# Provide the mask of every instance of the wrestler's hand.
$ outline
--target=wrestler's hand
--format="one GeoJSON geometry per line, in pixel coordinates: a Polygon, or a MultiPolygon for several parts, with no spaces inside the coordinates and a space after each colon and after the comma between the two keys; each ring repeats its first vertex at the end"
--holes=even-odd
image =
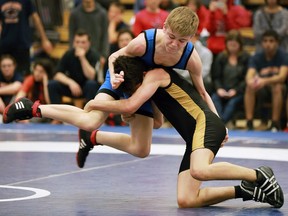
{"type": "Polygon", "coordinates": [[[122,121],[128,123],[134,119],[135,118],[135,114],[122,114],[121,117],[122,121]]]}
{"type": "Polygon", "coordinates": [[[117,89],[120,85],[123,81],[124,83],[124,73],[122,70],[119,74],[115,74],[113,78],[112,77],[111,75],[111,84],[113,89],[117,89]]]}
{"type": "Polygon", "coordinates": [[[226,128],[226,135],[223,141],[224,142],[222,142],[220,147],[223,147],[226,142],[227,144],[229,137],[228,131],[229,132],[228,128],[226,128]]]}

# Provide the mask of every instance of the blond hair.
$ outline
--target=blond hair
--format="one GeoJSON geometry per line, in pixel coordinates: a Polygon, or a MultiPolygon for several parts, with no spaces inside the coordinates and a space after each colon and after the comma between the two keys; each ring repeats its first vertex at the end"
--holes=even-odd
{"type": "Polygon", "coordinates": [[[181,6],[172,10],[168,16],[165,22],[165,26],[166,28],[170,28],[173,32],[180,34],[182,36],[193,36],[196,32],[198,27],[199,21],[197,14],[188,7],[186,6],[181,6]]]}

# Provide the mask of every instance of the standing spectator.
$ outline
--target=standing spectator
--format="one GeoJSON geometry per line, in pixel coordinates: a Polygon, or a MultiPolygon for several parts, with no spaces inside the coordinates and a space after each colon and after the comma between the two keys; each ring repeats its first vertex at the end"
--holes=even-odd
{"type": "Polygon", "coordinates": [[[210,34],[207,40],[207,47],[212,51],[215,56],[224,50],[225,50],[225,40],[227,32],[233,29],[238,29],[242,27],[246,27],[251,26],[252,14],[248,11],[241,5],[233,5],[228,8],[227,0],[211,0],[209,7],[208,20],[207,25],[207,29],[210,34]]]}
{"type": "Polygon", "coordinates": [[[280,121],[281,112],[283,104],[283,96],[284,83],[286,79],[287,75],[287,70],[288,62],[287,53],[279,48],[279,37],[276,31],[271,30],[267,30],[262,37],[262,51],[257,52],[255,55],[250,58],[249,65],[246,77],[246,81],[245,100],[244,98],[247,124],[247,128],[250,130],[254,130],[253,123],[254,112],[256,93],[257,93],[258,98],[265,96],[270,93],[272,100],[272,123],[269,129],[272,131],[278,131],[280,128],[280,121]]]}
{"type": "Polygon", "coordinates": [[[133,10],[135,15],[136,14],[141,10],[145,8],[145,4],[146,0],[135,0],[133,6],[133,10]]]}
{"type": "Polygon", "coordinates": [[[257,10],[255,13],[253,21],[253,29],[255,37],[256,46],[256,50],[259,51],[261,48],[261,37],[264,32],[271,29],[275,30],[278,34],[280,38],[280,46],[287,51],[288,51],[288,21],[287,23],[288,17],[288,11],[280,5],[279,0],[265,0],[265,5],[257,10]]]}
{"type": "Polygon", "coordinates": [[[216,92],[212,95],[212,99],[214,103],[218,113],[223,122],[226,124],[230,121],[234,114],[238,109],[239,105],[243,103],[243,100],[245,88],[245,76],[247,71],[249,58],[250,57],[249,53],[245,52],[243,49],[243,42],[240,33],[236,30],[231,30],[228,34],[226,38],[226,46],[225,51],[221,52],[215,59],[213,75],[213,79],[216,92]]]}
{"type": "Polygon", "coordinates": [[[94,0],[82,0],[81,4],[76,7],[71,13],[69,19],[69,39],[71,49],[73,46],[74,37],[76,33],[79,29],[83,29],[90,35],[91,39],[91,46],[95,51],[99,53],[101,57],[100,62],[103,68],[109,53],[108,30],[108,18],[106,9],[102,7],[99,3],[94,0]]]}
{"type": "Polygon", "coordinates": [[[12,56],[8,55],[2,55],[0,59],[0,67],[1,71],[0,76],[0,110],[2,114],[4,108],[12,101],[17,93],[20,89],[22,84],[23,78],[20,73],[19,74],[16,70],[16,62],[14,58],[12,56]]]}
{"type": "Polygon", "coordinates": [[[123,29],[127,29],[131,27],[126,23],[124,22],[123,18],[123,14],[125,9],[123,5],[121,3],[117,2],[112,2],[109,7],[108,12],[108,18],[109,22],[108,31],[109,41],[110,47],[109,54],[113,53],[113,52],[117,51],[117,39],[119,30],[123,29]]]}
{"type": "Polygon", "coordinates": [[[94,98],[98,89],[100,85],[95,79],[97,79],[97,76],[95,66],[99,60],[99,56],[91,47],[90,37],[88,33],[84,31],[80,30],[74,36],[73,48],[67,51],[61,59],[56,69],[56,73],[54,76],[54,80],[49,81],[48,87],[50,99],[52,104],[58,104],[62,103],[62,96],[68,96],[73,98],[77,98],[84,97],[86,100],[86,102],[94,98]]]}
{"type": "Polygon", "coordinates": [[[30,17],[32,18],[34,25],[38,32],[41,39],[43,50],[49,54],[53,48],[51,43],[48,39],[45,33],[42,23],[34,5],[31,0],[24,0],[26,1],[18,0],[11,1],[9,0],[0,0],[0,5],[1,9],[0,14],[1,30],[0,51],[0,55],[8,54],[12,55],[15,59],[17,63],[17,70],[24,75],[28,75],[30,72],[30,48],[32,44],[32,39],[31,28],[29,24],[30,17]]]}
{"type": "Polygon", "coordinates": [[[205,5],[203,5],[201,0],[187,0],[185,4],[187,6],[193,10],[198,16],[199,20],[199,26],[198,24],[197,35],[198,33],[201,37],[200,33],[205,29],[207,29],[207,24],[209,20],[208,19],[209,16],[208,15],[209,12],[205,5]]]}
{"type": "Polygon", "coordinates": [[[166,19],[169,14],[169,12],[161,9],[160,6],[161,0],[146,0],[145,3],[146,3],[146,7],[137,13],[135,17],[135,21],[133,25],[133,32],[136,37],[139,34],[144,30],[146,30],[152,28],[162,28],[166,19]]]}

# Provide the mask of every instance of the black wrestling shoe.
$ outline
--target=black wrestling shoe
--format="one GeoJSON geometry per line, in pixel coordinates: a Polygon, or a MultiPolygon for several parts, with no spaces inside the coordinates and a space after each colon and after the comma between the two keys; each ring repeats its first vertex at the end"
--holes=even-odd
{"type": "Polygon", "coordinates": [[[253,201],[265,203],[267,202],[267,200],[266,196],[262,190],[258,188],[256,183],[243,180],[241,183],[240,187],[242,192],[243,200],[244,201],[251,200],[255,200],[253,201]]]}
{"type": "Polygon", "coordinates": [[[259,189],[260,189],[266,194],[267,200],[268,203],[276,208],[280,208],[283,206],[284,202],[284,197],[283,192],[281,187],[276,180],[273,171],[270,167],[264,166],[262,166],[256,169],[258,174],[257,182],[258,184],[259,189]]]}
{"type": "Polygon", "coordinates": [[[40,109],[38,107],[40,104],[39,100],[34,103],[30,100],[26,98],[20,98],[20,99],[13,103],[8,105],[4,110],[3,115],[3,123],[5,123],[6,124],[16,120],[21,120],[30,119],[34,117],[42,117],[40,109]]]}
{"type": "Polygon", "coordinates": [[[76,157],[77,163],[79,167],[79,168],[83,168],[85,164],[86,159],[89,153],[93,148],[94,146],[91,141],[90,138],[92,132],[84,131],[86,130],[79,129],[78,133],[79,143],[79,148],[76,157]]]}

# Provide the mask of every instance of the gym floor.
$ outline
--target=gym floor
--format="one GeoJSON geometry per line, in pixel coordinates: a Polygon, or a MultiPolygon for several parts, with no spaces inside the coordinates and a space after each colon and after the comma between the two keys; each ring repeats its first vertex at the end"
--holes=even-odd
{"type": "MultiPolygon", "coordinates": [[[[97,146],[91,152],[83,169],[77,167],[75,157],[78,147],[78,129],[70,125],[26,124],[13,123],[8,125],[0,124],[0,167],[1,171],[0,184],[0,215],[7,216],[28,215],[55,216],[62,215],[89,216],[93,215],[106,216],[136,216],[172,216],[177,215],[181,216],[216,215],[226,216],[267,215],[288,215],[288,206],[285,202],[282,208],[276,209],[267,204],[251,201],[244,202],[240,199],[231,200],[209,207],[193,209],[181,209],[177,208],[176,193],[177,175],[185,145],[178,133],[173,128],[161,129],[153,131],[153,142],[150,156],[144,159],[134,157],[104,146],[97,146]]],[[[230,132],[230,138],[225,147],[220,150],[215,161],[225,161],[253,168],[265,165],[272,167],[276,177],[283,190],[286,200],[288,188],[288,163],[288,133],[278,132],[278,133],[235,130],[230,132]]],[[[203,186],[215,186],[238,185],[241,181],[210,181],[203,183],[203,186]]],[[[103,126],[101,130],[129,133],[129,127],[113,127],[103,126]]]]}

